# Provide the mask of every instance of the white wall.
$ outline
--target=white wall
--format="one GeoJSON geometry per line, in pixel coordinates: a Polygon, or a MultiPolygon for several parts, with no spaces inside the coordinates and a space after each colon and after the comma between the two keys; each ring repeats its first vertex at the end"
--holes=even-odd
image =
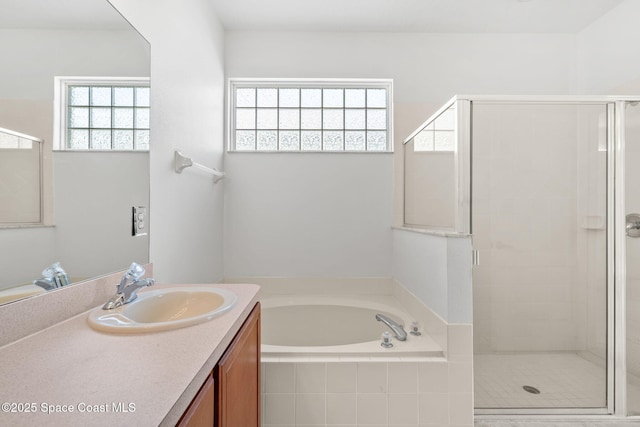
{"type": "Polygon", "coordinates": [[[574,63],[574,35],[484,34],[370,33],[325,33],[243,32],[229,31],[226,37],[226,68],[228,77],[329,77],[394,78],[394,101],[442,104],[456,94],[552,94],[567,93],[572,86],[574,63]]]}
{"type": "Polygon", "coordinates": [[[393,229],[393,278],[405,287],[432,310],[448,323],[473,323],[473,303],[471,285],[471,239],[467,237],[447,237],[404,230],[393,229]]]}
{"type": "MultiPolygon", "coordinates": [[[[391,274],[390,229],[394,204],[394,193],[388,186],[392,180],[394,159],[388,155],[353,155],[297,154],[273,155],[234,153],[226,156],[225,165],[229,176],[225,216],[226,240],[225,267],[227,276],[258,274],[332,276],[340,275],[387,276],[391,274]],[[327,212],[326,206],[332,206],[336,210],[327,212]]],[[[394,78],[395,121],[402,124],[395,133],[396,146],[434,110],[456,93],[565,93],[570,90],[573,59],[573,38],[569,35],[535,35],[447,34],[230,32],[226,36],[225,68],[227,77],[334,78],[394,78]]]]}
{"type": "Polygon", "coordinates": [[[305,154],[233,153],[226,156],[225,165],[230,176],[227,183],[225,204],[227,215],[225,219],[226,242],[225,253],[225,274],[230,277],[245,276],[357,277],[362,276],[387,277],[391,276],[392,167],[390,154],[305,154]]]}
{"type": "Polygon", "coordinates": [[[640,28],[637,21],[640,14],[640,3],[636,0],[626,0],[579,33],[576,38],[577,56],[577,64],[576,68],[578,93],[591,94],[626,94],[635,95],[640,93],[640,58],[637,47],[640,42],[640,28]]]}
{"type": "Polygon", "coordinates": [[[0,69],[0,99],[28,99],[32,100],[53,99],[54,76],[109,76],[148,77],[149,68],[148,59],[148,45],[136,32],[129,30],[44,30],[32,29],[22,30],[0,29],[0,55],[3,59],[3,65],[0,69]]]}
{"type": "Polygon", "coordinates": [[[132,23],[151,44],[151,129],[152,147],[150,151],[151,201],[150,261],[154,263],[154,274],[159,281],[177,283],[198,283],[218,281],[223,275],[223,196],[224,182],[214,184],[211,176],[189,169],[179,175],[174,172],[173,163],[174,150],[178,149],[200,163],[223,170],[223,113],[224,85],[223,66],[224,34],[210,3],[205,0],[163,1],[141,0],[111,0],[112,4],[132,23]]]}

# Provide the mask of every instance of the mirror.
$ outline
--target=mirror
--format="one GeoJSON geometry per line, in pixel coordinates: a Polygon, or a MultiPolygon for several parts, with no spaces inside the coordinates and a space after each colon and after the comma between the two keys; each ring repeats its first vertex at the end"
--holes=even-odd
{"type": "Polygon", "coordinates": [[[0,304],[45,291],[32,283],[43,276],[43,270],[59,261],[71,284],[124,269],[133,261],[148,263],[148,236],[132,236],[133,207],[149,206],[149,151],[56,151],[52,149],[54,138],[54,77],[149,77],[150,66],[149,43],[105,0],[67,0],[61,3],[42,0],[1,0],[0,29],[0,53],[4,63],[0,70],[0,127],[43,139],[42,185],[43,225],[0,227],[0,304]]]}

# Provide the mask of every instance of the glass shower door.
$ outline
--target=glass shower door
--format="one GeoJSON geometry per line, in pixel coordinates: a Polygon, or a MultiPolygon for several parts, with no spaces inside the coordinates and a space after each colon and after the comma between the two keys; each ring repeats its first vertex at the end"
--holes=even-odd
{"type": "Polygon", "coordinates": [[[478,413],[501,413],[507,411],[518,413],[605,413],[607,406],[607,144],[608,103],[543,103],[474,101],[472,105],[472,128],[471,227],[474,249],[479,251],[481,263],[473,271],[474,301],[474,345],[475,405],[478,413]]]}
{"type": "Polygon", "coordinates": [[[627,102],[625,110],[625,184],[625,199],[627,219],[626,256],[626,313],[627,335],[626,339],[627,359],[627,411],[629,415],[640,415],[640,327],[640,275],[640,229],[636,228],[638,219],[630,215],[640,213],[640,188],[638,184],[640,180],[640,129],[640,107],[637,102],[627,102]]]}

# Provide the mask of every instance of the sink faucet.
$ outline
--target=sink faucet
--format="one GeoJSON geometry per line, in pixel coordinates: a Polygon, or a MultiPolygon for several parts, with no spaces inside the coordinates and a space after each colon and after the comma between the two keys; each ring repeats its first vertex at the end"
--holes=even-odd
{"type": "Polygon", "coordinates": [[[383,314],[376,314],[375,319],[382,322],[385,324],[391,329],[395,336],[399,341],[405,341],[407,337],[406,331],[402,328],[404,327],[383,314]]]}
{"type": "Polygon", "coordinates": [[[141,279],[145,272],[144,268],[140,265],[134,262],[123,276],[117,287],[117,293],[107,301],[102,308],[108,310],[116,308],[133,301],[137,298],[137,291],[142,288],[153,285],[156,281],[151,278],[141,279]]]}

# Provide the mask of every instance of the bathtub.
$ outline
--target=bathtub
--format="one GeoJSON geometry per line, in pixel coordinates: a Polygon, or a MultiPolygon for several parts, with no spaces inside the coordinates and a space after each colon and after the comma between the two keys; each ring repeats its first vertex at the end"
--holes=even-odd
{"type": "Polygon", "coordinates": [[[393,297],[384,295],[329,296],[307,295],[265,297],[262,301],[261,346],[263,361],[300,360],[321,360],[325,361],[338,360],[424,360],[443,357],[443,351],[432,338],[425,334],[418,336],[408,334],[406,341],[397,341],[387,326],[375,319],[375,314],[381,313],[404,325],[407,332],[414,319],[399,305],[393,297]],[[382,334],[385,330],[391,333],[393,348],[383,348],[380,344],[382,334]]]}

